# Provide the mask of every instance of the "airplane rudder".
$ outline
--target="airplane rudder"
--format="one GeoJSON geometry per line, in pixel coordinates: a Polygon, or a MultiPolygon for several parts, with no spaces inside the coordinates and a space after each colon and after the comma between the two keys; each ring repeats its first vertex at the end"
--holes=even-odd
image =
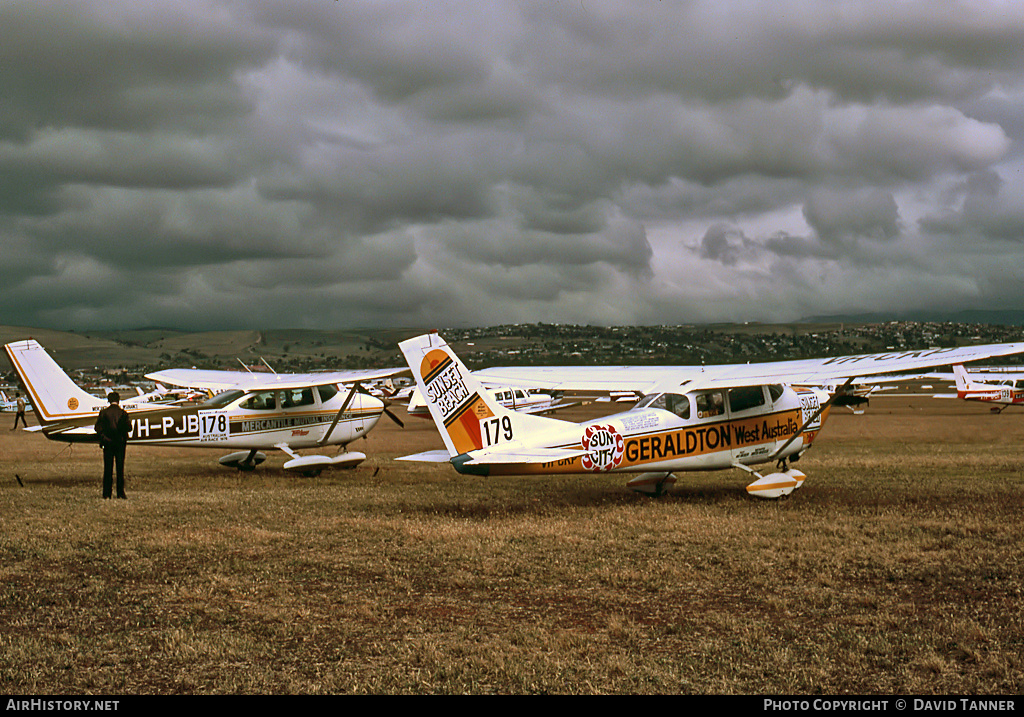
{"type": "Polygon", "coordinates": [[[60,418],[82,415],[94,412],[98,400],[80,388],[74,382],[38,342],[31,340],[8,343],[4,348],[13,367],[34,408],[39,422],[51,422],[60,418]]]}
{"type": "Polygon", "coordinates": [[[961,391],[967,391],[970,385],[970,381],[965,368],[960,364],[954,364],[952,368],[954,375],[957,389],[961,391]]]}
{"type": "Polygon", "coordinates": [[[415,377],[423,398],[452,456],[484,447],[480,426],[481,421],[504,413],[505,409],[490,398],[484,388],[446,342],[437,335],[429,334],[404,342],[400,346],[415,377]]]}

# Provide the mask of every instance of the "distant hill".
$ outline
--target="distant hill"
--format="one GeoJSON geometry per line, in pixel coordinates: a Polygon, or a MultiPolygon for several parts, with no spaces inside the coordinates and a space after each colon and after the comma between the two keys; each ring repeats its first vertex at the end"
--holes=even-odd
{"type": "MultiPolygon", "coordinates": [[[[443,329],[447,339],[461,351],[469,367],[530,363],[667,364],[720,363],[860,353],[900,346],[955,345],[976,337],[990,343],[1022,340],[1018,326],[1024,326],[1024,311],[991,312],[983,311],[941,315],[918,314],[899,317],[870,314],[815,317],[788,324],[716,324],[677,326],[600,327],[550,324],[520,324],[469,329],[443,329]],[[926,328],[921,322],[953,323],[956,329],[926,328]],[[889,325],[893,321],[920,322],[917,328],[889,325]]],[[[400,341],[423,332],[422,328],[337,330],[279,329],[193,332],[174,328],[146,328],[134,330],[73,332],[0,325],[0,344],[31,337],[37,339],[65,369],[126,369],[134,375],[155,369],[184,367],[241,369],[241,364],[259,367],[265,363],[277,372],[301,372],[332,369],[402,367],[406,364],[397,346],[400,341]]],[[[7,361],[0,361],[0,374],[8,372],[7,361]]]]}
{"type": "Polygon", "coordinates": [[[1011,326],[1024,326],[1024,310],[965,310],[956,312],[942,311],[918,311],[894,314],[890,313],[867,312],[855,314],[814,316],[801,319],[799,323],[826,323],[871,324],[899,321],[977,324],[1011,326]]]}
{"type": "Polygon", "coordinates": [[[0,344],[31,338],[38,340],[65,369],[159,368],[187,366],[241,368],[240,361],[250,365],[258,365],[265,361],[276,370],[282,371],[393,365],[405,365],[396,343],[421,331],[417,329],[401,330],[381,329],[325,331],[315,330],[253,330],[190,332],[182,330],[149,328],[134,330],[73,332],[0,325],[0,344]]]}

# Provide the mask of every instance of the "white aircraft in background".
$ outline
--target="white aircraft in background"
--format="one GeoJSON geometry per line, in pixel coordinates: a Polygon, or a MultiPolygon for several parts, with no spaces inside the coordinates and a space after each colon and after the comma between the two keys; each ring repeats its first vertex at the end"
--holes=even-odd
{"type": "MultiPolygon", "coordinates": [[[[150,376],[164,384],[209,388],[220,393],[200,405],[168,407],[146,402],[123,404],[132,421],[129,444],[236,449],[219,460],[225,465],[249,471],[265,460],[264,450],[279,449],[291,458],[283,464],[283,469],[313,476],[328,467],[353,467],[367,458],[362,452],[342,452],[332,458],[324,455],[300,456],[296,451],[346,445],[371,430],[384,412],[397,421],[380,400],[367,394],[359,383],[405,371],[404,368],[304,374],[251,374],[229,371],[198,371],[183,369],[156,372],[150,376]]],[[[69,442],[99,442],[94,429],[97,412],[108,404],[78,387],[37,341],[29,340],[8,343],[4,348],[31,401],[40,425],[26,430],[41,430],[48,439],[69,442]]]]}
{"type": "Polygon", "coordinates": [[[1004,372],[987,371],[969,372],[960,364],[952,366],[957,394],[935,394],[934,398],[956,398],[993,404],[991,410],[995,412],[1001,412],[1009,405],[1024,405],[1024,373],[1008,371],[1004,372]]]}
{"type": "MultiPolygon", "coordinates": [[[[4,391],[0,390],[0,411],[5,412],[17,412],[17,403],[16,399],[10,399],[4,391]]],[[[26,412],[29,407],[26,405],[26,412]]]]}
{"type": "Polygon", "coordinates": [[[627,485],[633,489],[658,495],[675,480],[674,471],[740,469],[757,478],[747,488],[748,494],[771,499],[788,494],[803,483],[805,474],[791,467],[812,444],[836,399],[824,390],[794,387],[842,382],[848,388],[856,378],[946,365],[1023,352],[1024,343],[989,345],[754,364],[662,367],[592,367],[494,368],[471,374],[441,337],[427,333],[399,344],[447,448],[402,459],[452,463],[459,473],[479,475],[517,475],[571,473],[639,473],[627,485]],[[481,379],[515,385],[544,387],[556,390],[632,390],[646,397],[626,412],[578,423],[510,411],[496,401],[481,383],[481,379]],[[777,463],[776,472],[764,476],[752,467],[764,463],[777,463]]]}
{"type": "MultiPolygon", "coordinates": [[[[494,400],[506,408],[515,411],[534,414],[542,414],[551,412],[577,404],[558,401],[549,393],[545,393],[538,390],[527,390],[505,386],[486,386],[493,396],[494,400]]],[[[410,395],[407,409],[408,415],[424,418],[430,418],[430,411],[423,399],[419,389],[414,389],[410,395]]]]}

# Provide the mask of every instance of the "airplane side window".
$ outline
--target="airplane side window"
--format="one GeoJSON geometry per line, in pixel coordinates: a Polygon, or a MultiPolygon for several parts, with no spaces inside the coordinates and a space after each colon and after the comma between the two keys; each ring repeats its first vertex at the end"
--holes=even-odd
{"type": "Polygon", "coordinates": [[[777,402],[780,399],[784,392],[784,387],[780,384],[772,384],[768,386],[771,403],[777,402]]]}
{"type": "Polygon", "coordinates": [[[722,393],[719,391],[709,391],[711,392],[697,393],[696,398],[697,418],[707,418],[721,415],[724,411],[724,402],[722,393]]]}
{"type": "Polygon", "coordinates": [[[729,398],[730,410],[735,413],[744,411],[759,407],[765,404],[764,392],[762,386],[747,386],[729,389],[729,398]]]}
{"type": "Polygon", "coordinates": [[[297,388],[284,391],[284,400],[282,404],[283,408],[299,407],[313,404],[313,396],[311,388],[297,388]]]}

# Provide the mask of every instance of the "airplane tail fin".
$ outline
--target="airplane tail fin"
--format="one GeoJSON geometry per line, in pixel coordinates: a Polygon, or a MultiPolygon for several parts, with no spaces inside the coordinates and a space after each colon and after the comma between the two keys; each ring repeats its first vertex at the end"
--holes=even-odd
{"type": "Polygon", "coordinates": [[[5,344],[4,349],[28,396],[39,422],[43,425],[69,419],[95,414],[106,405],[104,401],[89,394],[75,384],[38,342],[32,339],[5,344]]]}
{"type": "Polygon", "coordinates": [[[436,334],[425,334],[399,344],[424,399],[444,441],[449,453],[453,457],[475,450],[522,441],[552,428],[566,426],[561,420],[513,411],[502,406],[470,372],[443,339],[436,334]]]}
{"type": "Polygon", "coordinates": [[[971,386],[971,382],[968,376],[967,372],[962,364],[956,364],[952,366],[956,385],[958,392],[965,392],[969,390],[971,386]]]}

